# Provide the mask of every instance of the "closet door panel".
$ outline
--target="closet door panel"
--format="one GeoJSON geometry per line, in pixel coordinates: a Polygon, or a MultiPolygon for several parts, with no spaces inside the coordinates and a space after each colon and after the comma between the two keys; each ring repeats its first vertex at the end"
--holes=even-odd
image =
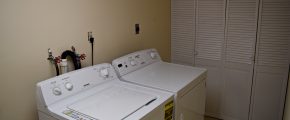
{"type": "Polygon", "coordinates": [[[258,8],[258,0],[228,0],[228,5],[227,24],[226,45],[226,62],[238,63],[247,64],[253,64],[253,58],[255,50],[256,32],[257,28],[258,8]]]}
{"type": "Polygon", "coordinates": [[[224,99],[222,105],[223,106],[222,110],[225,117],[223,118],[228,119],[247,120],[249,116],[251,97],[250,99],[254,63],[253,59],[255,51],[256,34],[257,26],[258,12],[258,8],[259,0],[228,0],[227,9],[227,17],[226,32],[225,36],[226,41],[224,51],[225,51],[223,69],[223,78],[225,81],[224,95],[224,99]]]}
{"type": "Polygon", "coordinates": [[[171,9],[171,43],[171,61],[174,63],[189,65],[193,65],[194,61],[194,49],[195,29],[195,0],[171,0],[172,4],[171,9]]]}
{"type": "Polygon", "coordinates": [[[206,114],[215,117],[219,117],[221,113],[222,91],[224,83],[221,76],[222,72],[221,70],[222,62],[222,51],[224,39],[225,12],[225,0],[197,0],[196,23],[196,28],[195,51],[195,65],[200,67],[204,67],[208,69],[207,89],[206,110],[206,114]]]}
{"type": "Polygon", "coordinates": [[[249,108],[250,104],[251,84],[252,75],[251,77],[248,72],[241,72],[241,70],[237,69],[225,69],[224,74],[224,79],[226,80],[225,84],[224,99],[222,106],[223,106],[223,113],[225,117],[224,119],[247,120],[248,118],[249,108]]]}
{"type": "Polygon", "coordinates": [[[222,75],[221,68],[221,61],[207,60],[206,61],[202,60],[196,60],[196,63],[199,63],[195,66],[203,67],[207,69],[208,70],[207,74],[206,87],[206,94],[207,92],[206,101],[206,115],[207,115],[220,118],[221,112],[222,95],[223,89],[222,91],[223,86],[222,79],[221,73],[222,75]]]}
{"type": "Polygon", "coordinates": [[[284,99],[283,94],[284,93],[282,88],[284,87],[283,82],[282,80],[286,78],[284,76],[284,78],[279,74],[267,73],[263,73],[259,72],[254,76],[256,77],[255,84],[255,92],[253,95],[253,99],[255,100],[252,107],[254,108],[251,120],[282,120],[282,114],[283,110],[281,108],[281,99],[284,99]]]}
{"type": "Polygon", "coordinates": [[[206,84],[207,95],[206,98],[206,115],[212,116],[215,117],[220,117],[221,113],[222,93],[221,84],[222,79],[220,73],[220,68],[209,66],[205,66],[201,66],[207,68],[208,72],[208,74],[206,84]]]}
{"type": "Polygon", "coordinates": [[[262,119],[269,120],[282,120],[283,116],[283,112],[286,89],[288,78],[289,68],[290,46],[290,0],[262,0],[261,3],[260,23],[259,30],[259,37],[257,45],[256,57],[254,82],[253,89],[253,94],[254,96],[252,100],[251,119],[254,120],[262,119]]]}
{"type": "Polygon", "coordinates": [[[225,13],[225,0],[198,0],[197,2],[197,6],[196,37],[196,41],[195,50],[197,55],[196,56],[196,60],[209,60],[220,61],[222,58],[222,50],[224,38],[224,33],[225,13]]]}

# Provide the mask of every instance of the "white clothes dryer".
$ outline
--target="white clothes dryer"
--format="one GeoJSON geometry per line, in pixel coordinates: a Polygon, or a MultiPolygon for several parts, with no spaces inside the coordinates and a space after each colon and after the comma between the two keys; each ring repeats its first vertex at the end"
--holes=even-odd
{"type": "Polygon", "coordinates": [[[206,85],[205,81],[207,77],[207,70],[203,68],[193,67],[164,62],[161,59],[158,53],[155,49],[148,49],[146,50],[138,51],[124,56],[119,58],[115,59],[112,63],[119,76],[121,80],[131,83],[139,85],[166,91],[171,92],[175,94],[174,98],[175,108],[175,112],[174,114],[175,120],[203,120],[204,118],[205,107],[206,85]]]}
{"type": "Polygon", "coordinates": [[[104,63],[70,72],[41,82],[37,83],[37,104],[39,120],[165,120],[171,120],[174,106],[172,93],[149,88],[126,83],[119,80],[114,69],[110,64],[104,63]]]}

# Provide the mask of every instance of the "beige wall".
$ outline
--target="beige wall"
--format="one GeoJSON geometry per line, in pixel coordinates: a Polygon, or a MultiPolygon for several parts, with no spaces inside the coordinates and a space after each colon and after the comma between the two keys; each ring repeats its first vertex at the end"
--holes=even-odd
{"type": "Polygon", "coordinates": [[[47,59],[47,49],[51,48],[55,56],[60,55],[62,51],[69,49],[72,45],[76,47],[78,53],[87,53],[87,59],[82,62],[83,66],[87,66],[91,64],[90,49],[90,45],[87,39],[87,32],[92,31],[95,38],[95,60],[95,64],[103,62],[109,62],[113,59],[127,53],[142,49],[154,47],[160,52],[163,59],[169,62],[170,56],[170,0],[0,0],[0,68],[0,120],[32,120],[37,119],[37,114],[35,96],[35,84],[40,81],[55,76],[55,71],[53,66],[47,59]],[[141,29],[141,34],[137,35],[134,34],[134,23],[140,23],[141,29]]]}

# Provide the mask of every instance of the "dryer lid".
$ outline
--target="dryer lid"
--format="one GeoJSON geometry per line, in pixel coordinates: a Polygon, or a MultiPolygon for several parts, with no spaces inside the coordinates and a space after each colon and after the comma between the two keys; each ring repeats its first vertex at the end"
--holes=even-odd
{"type": "Polygon", "coordinates": [[[113,86],[109,88],[99,92],[95,94],[94,95],[79,101],[67,107],[69,108],[97,119],[104,120],[118,120],[123,119],[127,117],[140,109],[150,102],[155,100],[156,98],[155,96],[151,95],[141,92],[135,91],[131,89],[121,87],[117,86],[113,86]]]}
{"type": "Polygon", "coordinates": [[[186,85],[191,84],[195,84],[191,86],[194,86],[199,83],[200,79],[198,78],[204,77],[206,73],[206,69],[202,68],[187,66],[175,64],[164,62],[156,62],[154,63],[149,65],[143,68],[130,73],[123,76],[121,76],[121,79],[125,81],[129,81],[129,82],[143,85],[172,92],[177,92],[184,88],[186,85]]]}

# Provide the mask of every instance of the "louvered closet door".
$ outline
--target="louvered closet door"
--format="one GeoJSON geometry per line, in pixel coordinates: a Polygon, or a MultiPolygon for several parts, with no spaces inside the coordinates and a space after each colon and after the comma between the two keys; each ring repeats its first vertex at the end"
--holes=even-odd
{"type": "Polygon", "coordinates": [[[253,59],[255,52],[256,33],[257,27],[258,12],[259,0],[228,0],[227,3],[226,32],[225,36],[226,41],[224,50],[225,56],[224,54],[223,73],[222,78],[224,81],[224,95],[222,105],[222,115],[224,119],[229,120],[247,120],[249,116],[248,114],[250,109],[250,102],[252,79],[254,63],[253,59]]]}
{"type": "Polygon", "coordinates": [[[252,102],[253,104],[251,113],[251,120],[282,120],[283,111],[286,87],[288,78],[289,67],[290,45],[290,0],[262,0],[260,8],[261,8],[260,16],[259,37],[257,45],[256,57],[255,70],[253,92],[253,97],[252,102]]]}
{"type": "Polygon", "coordinates": [[[195,28],[195,0],[171,0],[172,3],[171,10],[171,57],[172,55],[171,61],[174,63],[189,65],[193,65],[194,61],[194,48],[195,28]]]}
{"type": "Polygon", "coordinates": [[[222,62],[222,50],[224,42],[224,37],[225,15],[225,0],[197,0],[196,17],[196,30],[195,53],[195,65],[198,66],[203,67],[208,69],[207,89],[206,104],[206,115],[217,116],[221,113],[220,108],[221,110],[221,102],[222,90],[224,82],[221,77],[222,71],[221,72],[222,62]]]}

